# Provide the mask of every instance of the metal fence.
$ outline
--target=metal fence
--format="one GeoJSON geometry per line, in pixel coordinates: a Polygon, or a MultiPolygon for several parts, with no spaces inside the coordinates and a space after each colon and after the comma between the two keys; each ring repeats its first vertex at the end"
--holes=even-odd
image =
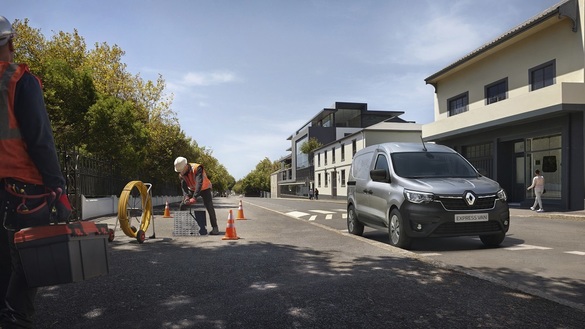
{"type": "MultiPolygon", "coordinates": [[[[77,150],[64,147],[58,147],[58,155],[62,170],[66,181],[67,191],[73,210],[72,217],[76,219],[80,219],[81,213],[82,197],[91,198],[108,197],[114,195],[119,196],[127,183],[133,179],[121,176],[118,169],[114,163],[110,160],[80,154],[77,150]]],[[[167,182],[149,181],[152,185],[151,192],[153,196],[166,195],[180,195],[179,183],[173,184],[167,182]]]]}

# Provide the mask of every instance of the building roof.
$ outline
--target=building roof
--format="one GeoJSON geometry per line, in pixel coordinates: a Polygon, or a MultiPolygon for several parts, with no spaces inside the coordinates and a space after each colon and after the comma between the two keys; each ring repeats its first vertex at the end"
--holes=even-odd
{"type": "Polygon", "coordinates": [[[573,31],[576,32],[577,28],[578,0],[564,0],[558,3],[510,30],[497,38],[483,45],[465,56],[425,79],[426,84],[434,84],[441,76],[466,63],[470,62],[493,49],[504,44],[519,35],[528,31],[551,18],[556,16],[560,19],[566,17],[572,19],[573,23],[573,31]]]}
{"type": "Polygon", "coordinates": [[[325,144],[315,150],[315,151],[320,150],[326,148],[343,140],[347,140],[352,138],[357,135],[367,131],[367,132],[378,131],[392,131],[396,132],[413,131],[422,131],[422,125],[411,122],[394,122],[389,119],[381,122],[361,129],[353,133],[347,135],[342,138],[327,144],[325,144]]]}
{"type": "Polygon", "coordinates": [[[305,127],[312,125],[317,125],[322,120],[332,113],[336,113],[336,121],[342,122],[354,116],[356,110],[360,110],[362,114],[373,115],[378,115],[385,116],[389,119],[396,119],[405,112],[401,111],[384,111],[368,110],[367,103],[338,102],[335,102],[330,108],[324,108],[319,112],[292,135],[290,135],[286,140],[292,140],[295,135],[305,127]]]}

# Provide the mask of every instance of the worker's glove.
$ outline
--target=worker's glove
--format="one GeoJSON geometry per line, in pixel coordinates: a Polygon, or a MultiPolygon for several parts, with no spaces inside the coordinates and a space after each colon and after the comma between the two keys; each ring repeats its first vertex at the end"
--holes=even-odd
{"type": "Polygon", "coordinates": [[[186,205],[192,205],[196,203],[196,199],[194,198],[185,198],[184,203],[186,205]]]}
{"type": "Polygon", "coordinates": [[[54,192],[56,193],[56,200],[54,204],[54,208],[55,218],[58,221],[64,221],[68,220],[72,212],[72,210],[67,194],[65,194],[61,188],[57,188],[54,192]]]}

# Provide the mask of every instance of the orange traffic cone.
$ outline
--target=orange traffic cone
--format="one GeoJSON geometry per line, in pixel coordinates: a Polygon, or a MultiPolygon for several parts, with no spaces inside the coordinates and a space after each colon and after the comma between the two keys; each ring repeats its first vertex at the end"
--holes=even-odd
{"type": "Polygon", "coordinates": [[[172,216],[170,214],[169,204],[167,200],[164,212],[163,218],[172,218],[172,216]]]}
{"type": "Polygon", "coordinates": [[[242,202],[240,199],[238,211],[236,219],[239,220],[245,220],[246,218],[244,216],[242,204],[242,202]]]}
{"type": "Polygon", "coordinates": [[[234,223],[232,210],[229,210],[228,220],[227,223],[225,235],[222,239],[223,240],[235,240],[239,239],[239,238],[236,233],[235,223],[234,223]]]}

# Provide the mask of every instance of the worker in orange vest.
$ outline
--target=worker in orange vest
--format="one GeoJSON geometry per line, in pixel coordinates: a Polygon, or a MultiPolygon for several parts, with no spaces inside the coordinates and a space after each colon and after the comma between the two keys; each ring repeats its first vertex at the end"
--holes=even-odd
{"type": "Polygon", "coordinates": [[[72,211],[65,189],[65,180],[60,168],[51,127],[44,101],[40,80],[30,73],[26,64],[13,64],[15,47],[13,41],[15,33],[10,22],[4,17],[0,15],[0,91],[0,168],[0,245],[0,328],[34,328],[33,317],[35,312],[34,305],[37,289],[28,286],[20,256],[14,242],[14,233],[25,227],[48,225],[52,222],[67,220],[72,211]]]}
{"type": "MultiPolygon", "coordinates": [[[[211,235],[218,235],[219,233],[216,216],[213,203],[212,189],[212,185],[202,165],[197,163],[188,163],[187,159],[183,157],[177,157],[174,163],[175,171],[178,172],[181,180],[181,186],[185,196],[183,204],[187,205],[194,204],[198,196],[202,197],[204,205],[208,212],[212,229],[209,233],[211,235]]],[[[202,226],[203,232],[200,234],[206,234],[206,229],[202,226]]],[[[207,223],[203,223],[204,227],[207,223]]]]}

